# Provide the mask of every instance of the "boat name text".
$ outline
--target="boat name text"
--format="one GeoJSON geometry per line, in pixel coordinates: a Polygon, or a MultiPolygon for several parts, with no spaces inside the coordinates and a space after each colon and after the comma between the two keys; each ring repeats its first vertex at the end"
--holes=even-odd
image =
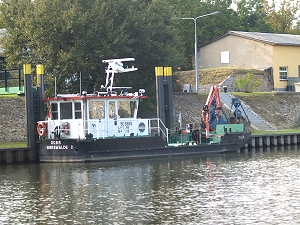
{"type": "MultiPolygon", "coordinates": [[[[69,149],[69,146],[67,145],[63,145],[62,146],[61,141],[51,141],[49,146],[48,144],[46,147],[48,149],[62,150],[66,150],[69,149]]],[[[72,149],[73,149],[73,145],[71,145],[70,148],[72,149]]]]}

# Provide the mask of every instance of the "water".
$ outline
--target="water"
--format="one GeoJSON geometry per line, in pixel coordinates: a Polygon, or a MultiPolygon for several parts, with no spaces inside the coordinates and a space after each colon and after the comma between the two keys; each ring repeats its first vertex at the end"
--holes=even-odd
{"type": "Polygon", "coordinates": [[[0,224],[300,224],[300,147],[279,147],[275,149],[262,149],[255,151],[217,155],[209,157],[201,157],[174,159],[147,160],[104,163],[94,163],[56,164],[48,163],[25,165],[16,165],[0,166],[1,171],[0,180],[0,224]]]}

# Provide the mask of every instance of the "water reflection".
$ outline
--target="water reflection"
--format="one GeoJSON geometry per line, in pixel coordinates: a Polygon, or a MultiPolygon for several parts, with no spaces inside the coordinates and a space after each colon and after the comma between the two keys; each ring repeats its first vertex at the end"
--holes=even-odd
{"type": "Polygon", "coordinates": [[[295,146],[289,146],[245,151],[229,154],[223,154],[207,157],[199,157],[179,159],[171,159],[149,160],[103,163],[93,163],[57,164],[47,163],[27,165],[17,165],[1,166],[0,183],[1,187],[0,192],[1,205],[0,212],[0,223],[5,224],[17,223],[26,224],[38,223],[43,224],[254,224],[282,224],[300,221],[300,170],[299,149],[295,146]]]}

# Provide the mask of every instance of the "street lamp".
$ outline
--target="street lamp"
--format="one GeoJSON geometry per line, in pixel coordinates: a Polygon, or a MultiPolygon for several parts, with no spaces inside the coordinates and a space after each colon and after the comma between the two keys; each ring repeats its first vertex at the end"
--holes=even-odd
{"type": "Polygon", "coordinates": [[[199,16],[195,18],[175,18],[175,19],[192,20],[194,21],[195,38],[195,62],[196,78],[196,90],[197,94],[199,92],[198,83],[198,76],[199,78],[198,71],[198,59],[197,42],[197,28],[196,23],[198,18],[206,17],[208,16],[215,15],[220,13],[220,11],[217,11],[207,14],[199,16]]]}

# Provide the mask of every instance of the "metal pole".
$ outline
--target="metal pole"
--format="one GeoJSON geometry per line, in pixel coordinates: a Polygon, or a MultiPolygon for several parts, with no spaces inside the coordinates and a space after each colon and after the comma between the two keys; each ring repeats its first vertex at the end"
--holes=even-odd
{"type": "Polygon", "coordinates": [[[196,90],[197,94],[199,91],[199,87],[198,83],[199,78],[198,71],[198,59],[197,42],[197,26],[196,22],[198,18],[206,17],[207,16],[215,15],[220,13],[220,11],[217,11],[207,14],[199,16],[195,18],[189,18],[191,17],[185,18],[175,18],[173,19],[178,19],[193,20],[194,22],[194,27],[195,35],[194,33],[195,43],[195,60],[194,58],[195,62],[196,79],[196,90]]]}
{"type": "Polygon", "coordinates": [[[195,62],[196,78],[196,90],[197,94],[199,92],[198,83],[199,76],[198,73],[198,55],[197,51],[198,53],[197,48],[197,28],[196,24],[197,18],[195,18],[194,21],[195,38],[195,60],[194,58],[195,62]]]}

